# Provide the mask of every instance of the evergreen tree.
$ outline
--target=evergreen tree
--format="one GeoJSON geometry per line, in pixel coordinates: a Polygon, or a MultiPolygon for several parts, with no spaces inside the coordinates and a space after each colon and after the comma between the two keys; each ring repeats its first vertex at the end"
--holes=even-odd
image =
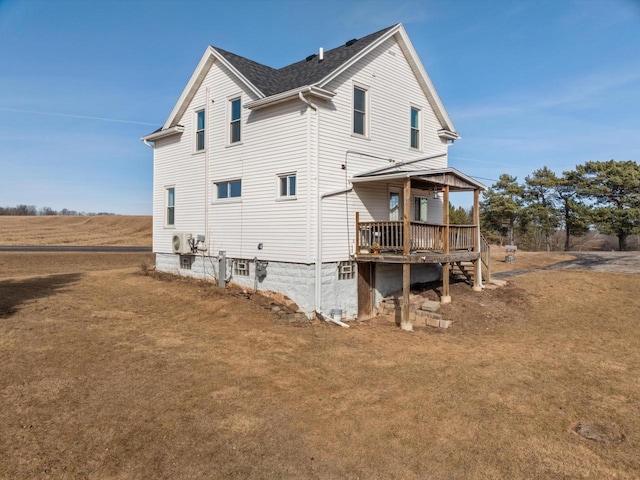
{"type": "Polygon", "coordinates": [[[524,199],[523,198],[524,190],[522,186],[517,183],[517,178],[506,174],[502,174],[497,182],[485,192],[483,194],[483,199],[481,203],[481,220],[484,229],[497,232],[502,237],[508,237],[508,241],[513,245],[515,241],[514,234],[516,223],[520,218],[522,213],[524,199]]]}
{"type": "Polygon", "coordinates": [[[567,174],[568,181],[574,184],[579,197],[592,201],[594,206],[591,217],[601,233],[617,235],[619,243],[619,248],[622,252],[627,249],[627,237],[633,234],[640,233],[640,165],[633,161],[620,161],[610,160],[605,162],[597,161],[592,161],[577,166],[576,170],[567,174]]]}

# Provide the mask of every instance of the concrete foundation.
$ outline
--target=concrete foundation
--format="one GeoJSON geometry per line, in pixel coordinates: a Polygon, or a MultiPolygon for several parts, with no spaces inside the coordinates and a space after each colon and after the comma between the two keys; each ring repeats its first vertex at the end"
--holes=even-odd
{"type": "MultiPolygon", "coordinates": [[[[266,266],[266,275],[257,279],[254,261],[248,261],[248,275],[240,275],[235,271],[233,258],[228,258],[226,267],[227,279],[231,282],[247,288],[281,293],[294,301],[309,318],[313,317],[315,310],[315,264],[304,264],[281,262],[269,262],[266,266]]],[[[357,273],[351,279],[338,279],[338,262],[322,264],[322,288],[321,311],[328,316],[331,310],[340,309],[343,313],[343,319],[348,320],[357,317],[357,273]]],[[[203,255],[192,255],[190,269],[181,268],[181,255],[156,253],[156,269],[159,271],[212,281],[218,281],[219,266],[217,258],[203,255]]]]}

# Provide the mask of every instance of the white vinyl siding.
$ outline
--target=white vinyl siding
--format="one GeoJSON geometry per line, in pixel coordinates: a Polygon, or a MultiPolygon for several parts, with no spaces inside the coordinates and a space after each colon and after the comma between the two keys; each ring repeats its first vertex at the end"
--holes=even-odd
{"type": "MultiPolygon", "coordinates": [[[[389,187],[402,190],[402,182],[355,184],[352,192],[325,197],[318,206],[318,198],[324,193],[335,192],[350,185],[349,180],[354,174],[390,165],[388,158],[397,161],[415,160],[437,154],[446,154],[446,147],[437,134],[440,126],[399,45],[392,37],[324,87],[337,95],[330,101],[318,102],[319,114],[296,99],[256,111],[240,108],[241,141],[229,148],[231,137],[231,100],[242,97],[244,103],[258,98],[219,62],[214,61],[195,94],[176,123],[184,126],[186,132],[156,141],[154,161],[154,252],[171,253],[171,230],[164,230],[165,185],[175,185],[178,194],[175,209],[175,231],[205,235],[205,205],[208,200],[209,224],[206,246],[209,252],[225,251],[231,258],[255,258],[283,262],[314,263],[317,227],[317,210],[322,210],[322,262],[347,261],[355,239],[355,211],[360,212],[361,221],[389,219],[389,187]],[[207,104],[205,148],[209,165],[209,183],[205,178],[205,161],[193,161],[193,135],[196,118],[193,111],[207,104]],[[360,85],[367,88],[367,101],[365,110],[367,139],[353,133],[353,88],[360,85]],[[215,184],[242,178],[242,201],[216,201],[215,184]],[[420,106],[420,151],[409,148],[407,110],[413,104],[420,106]],[[296,171],[295,201],[279,201],[279,175],[296,171]],[[206,101],[205,87],[209,87],[210,102],[206,101]],[[367,153],[381,158],[369,158],[356,152],[367,153]],[[320,131],[320,140],[316,140],[316,128],[320,131]],[[316,166],[320,181],[316,183],[316,166]]],[[[428,196],[428,223],[437,222],[442,212],[441,200],[428,196]]],[[[414,164],[416,168],[440,168],[448,166],[446,156],[414,164]]]]}
{"type": "MultiPolygon", "coordinates": [[[[321,113],[319,154],[320,158],[320,192],[333,192],[345,186],[345,172],[341,170],[347,150],[346,177],[390,165],[388,159],[399,161],[415,160],[440,154],[444,156],[415,164],[415,168],[443,168],[447,166],[446,147],[437,132],[442,128],[431,107],[401,48],[394,38],[390,38],[357,63],[347,69],[323,88],[336,92],[331,109],[322,109],[321,113]],[[353,117],[353,85],[367,86],[368,92],[368,141],[364,142],[352,133],[353,117]],[[420,150],[410,148],[408,111],[411,106],[420,106],[420,150]],[[382,158],[371,158],[354,152],[361,152],[382,158]]],[[[323,261],[344,261],[355,236],[355,212],[359,211],[361,220],[387,220],[389,216],[389,187],[394,186],[402,192],[403,183],[357,184],[351,193],[325,199],[322,206],[323,261]]],[[[437,222],[441,215],[441,200],[428,198],[429,223],[437,222]]]]}
{"type": "Polygon", "coordinates": [[[263,110],[253,112],[240,108],[241,141],[229,149],[231,113],[231,99],[241,98],[248,102],[257,98],[217,60],[212,65],[177,123],[184,126],[186,132],[157,141],[154,155],[154,252],[171,253],[171,230],[164,231],[164,186],[174,184],[178,193],[175,213],[176,223],[173,231],[205,235],[205,202],[208,202],[209,228],[206,246],[210,252],[226,251],[227,256],[234,258],[257,258],[274,261],[311,263],[313,254],[308,213],[310,140],[308,136],[309,119],[298,99],[263,110]],[[193,161],[194,137],[196,118],[194,111],[206,104],[205,87],[209,87],[209,96],[206,132],[206,156],[209,162],[209,184],[205,189],[205,161],[193,161]],[[296,201],[278,201],[274,186],[277,176],[287,172],[296,172],[296,201]],[[216,184],[242,178],[241,197],[217,201],[216,184]],[[263,244],[263,250],[256,249],[259,243],[263,244]],[[253,121],[246,122],[250,114],[253,121]]]}

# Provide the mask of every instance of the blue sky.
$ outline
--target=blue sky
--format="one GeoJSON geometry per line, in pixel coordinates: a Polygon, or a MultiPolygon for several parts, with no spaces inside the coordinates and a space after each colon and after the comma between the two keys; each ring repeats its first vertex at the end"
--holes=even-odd
{"type": "Polygon", "coordinates": [[[589,160],[640,160],[640,0],[470,1],[455,0],[413,1],[250,1],[0,0],[0,207],[22,203],[86,211],[106,211],[124,214],[151,214],[153,152],[138,139],[163,124],[206,47],[209,43],[276,68],[307,57],[321,46],[328,49],[402,21],[462,138],[450,150],[450,165],[489,184],[503,172],[521,179],[544,165],[559,173],[589,160]]]}

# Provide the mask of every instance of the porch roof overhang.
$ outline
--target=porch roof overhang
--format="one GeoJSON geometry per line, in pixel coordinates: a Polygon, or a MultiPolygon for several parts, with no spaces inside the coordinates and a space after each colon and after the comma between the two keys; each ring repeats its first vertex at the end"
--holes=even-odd
{"type": "Polygon", "coordinates": [[[381,181],[400,180],[408,178],[429,184],[443,186],[449,186],[450,191],[463,191],[486,190],[486,186],[466,175],[454,168],[433,169],[419,170],[411,170],[396,165],[380,170],[355,175],[350,181],[355,184],[360,183],[381,181]]]}

